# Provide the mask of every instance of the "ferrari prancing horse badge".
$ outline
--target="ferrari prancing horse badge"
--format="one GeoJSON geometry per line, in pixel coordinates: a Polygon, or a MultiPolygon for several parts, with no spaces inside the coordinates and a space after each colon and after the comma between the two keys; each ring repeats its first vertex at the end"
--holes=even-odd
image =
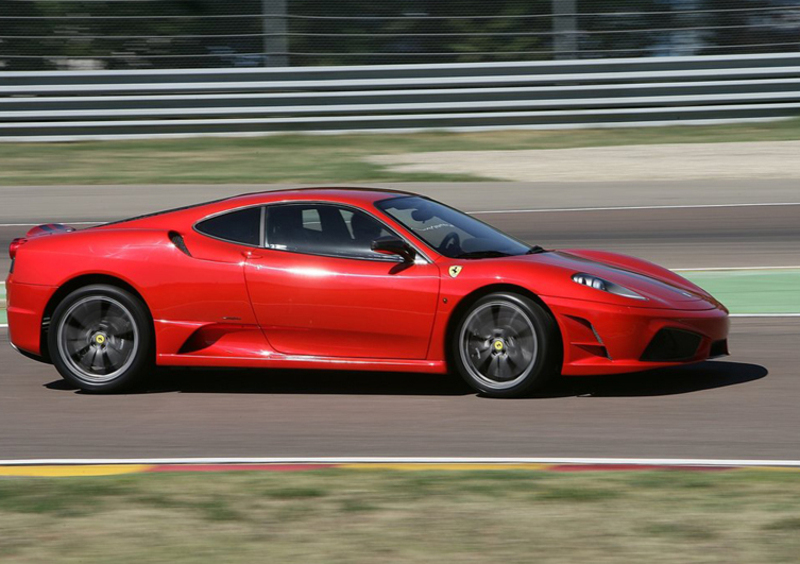
{"type": "Polygon", "coordinates": [[[449,267],[449,272],[450,276],[454,278],[457,277],[462,270],[462,266],[456,265],[454,265],[449,267]]]}

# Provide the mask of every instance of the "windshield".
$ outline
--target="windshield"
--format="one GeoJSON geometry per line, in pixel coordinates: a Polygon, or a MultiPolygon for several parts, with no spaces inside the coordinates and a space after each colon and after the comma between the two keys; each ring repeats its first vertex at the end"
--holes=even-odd
{"type": "Polygon", "coordinates": [[[531,247],[470,216],[440,203],[419,196],[403,196],[377,202],[376,207],[400,223],[441,254],[450,258],[486,258],[521,255],[539,251],[539,247],[531,247]]]}

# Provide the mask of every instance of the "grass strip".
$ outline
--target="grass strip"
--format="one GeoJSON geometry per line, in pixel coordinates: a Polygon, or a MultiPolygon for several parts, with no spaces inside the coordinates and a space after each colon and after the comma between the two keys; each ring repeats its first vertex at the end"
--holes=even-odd
{"type": "Polygon", "coordinates": [[[523,470],[491,471],[361,471],[336,469],[289,473],[260,472],[139,474],[98,478],[11,478],[0,481],[0,560],[11,563],[46,562],[224,562],[229,563],[263,561],[347,563],[442,562],[651,562],[662,563],[795,562],[800,550],[800,474],[789,472],[762,472],[751,470],[706,473],[671,471],[561,473],[523,470]]]}
{"type": "Polygon", "coordinates": [[[670,143],[691,143],[800,140],[800,118],[775,122],[710,126],[679,126],[646,128],[567,130],[557,131],[512,130],[489,132],[433,132],[406,134],[287,135],[254,138],[210,138],[118,141],[93,141],[69,143],[0,143],[0,185],[148,184],[153,183],[357,183],[403,181],[455,181],[488,180],[476,176],[429,173],[399,173],[362,161],[368,155],[439,151],[546,149],[670,143]]]}

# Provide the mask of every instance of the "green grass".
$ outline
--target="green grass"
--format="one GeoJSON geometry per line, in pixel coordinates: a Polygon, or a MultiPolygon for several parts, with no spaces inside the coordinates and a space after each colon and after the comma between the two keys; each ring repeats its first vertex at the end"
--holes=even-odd
{"type": "Polygon", "coordinates": [[[406,181],[454,181],[483,180],[479,177],[428,173],[396,173],[363,161],[368,155],[451,150],[488,150],[545,149],[662,143],[755,141],[800,139],[800,118],[778,122],[716,126],[680,126],[657,128],[605,129],[553,131],[509,131],[466,133],[372,134],[327,136],[289,135],[255,138],[221,138],[28,144],[0,144],[0,185],[203,183],[348,183],[406,181]]]}
{"type": "Polygon", "coordinates": [[[292,473],[143,474],[100,478],[20,478],[0,480],[0,560],[8,563],[51,562],[79,563],[200,562],[318,562],[335,563],[454,562],[489,563],[651,562],[660,563],[795,562],[800,550],[800,481],[799,473],[746,471],[697,473],[670,471],[607,473],[565,473],[526,471],[432,471],[414,472],[327,470],[292,473]]]}

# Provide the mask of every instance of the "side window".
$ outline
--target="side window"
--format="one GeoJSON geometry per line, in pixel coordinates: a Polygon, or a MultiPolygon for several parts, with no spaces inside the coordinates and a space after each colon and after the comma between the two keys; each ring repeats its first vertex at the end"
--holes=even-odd
{"type": "Polygon", "coordinates": [[[267,207],[266,234],[266,243],[268,248],[311,254],[349,258],[366,258],[387,260],[386,256],[371,250],[371,245],[374,240],[382,236],[393,235],[377,220],[363,212],[330,204],[279,204],[267,207]]]}
{"type": "Polygon", "coordinates": [[[255,246],[260,246],[261,220],[261,207],[256,206],[212,217],[197,224],[196,229],[205,235],[231,242],[255,246]]]}

